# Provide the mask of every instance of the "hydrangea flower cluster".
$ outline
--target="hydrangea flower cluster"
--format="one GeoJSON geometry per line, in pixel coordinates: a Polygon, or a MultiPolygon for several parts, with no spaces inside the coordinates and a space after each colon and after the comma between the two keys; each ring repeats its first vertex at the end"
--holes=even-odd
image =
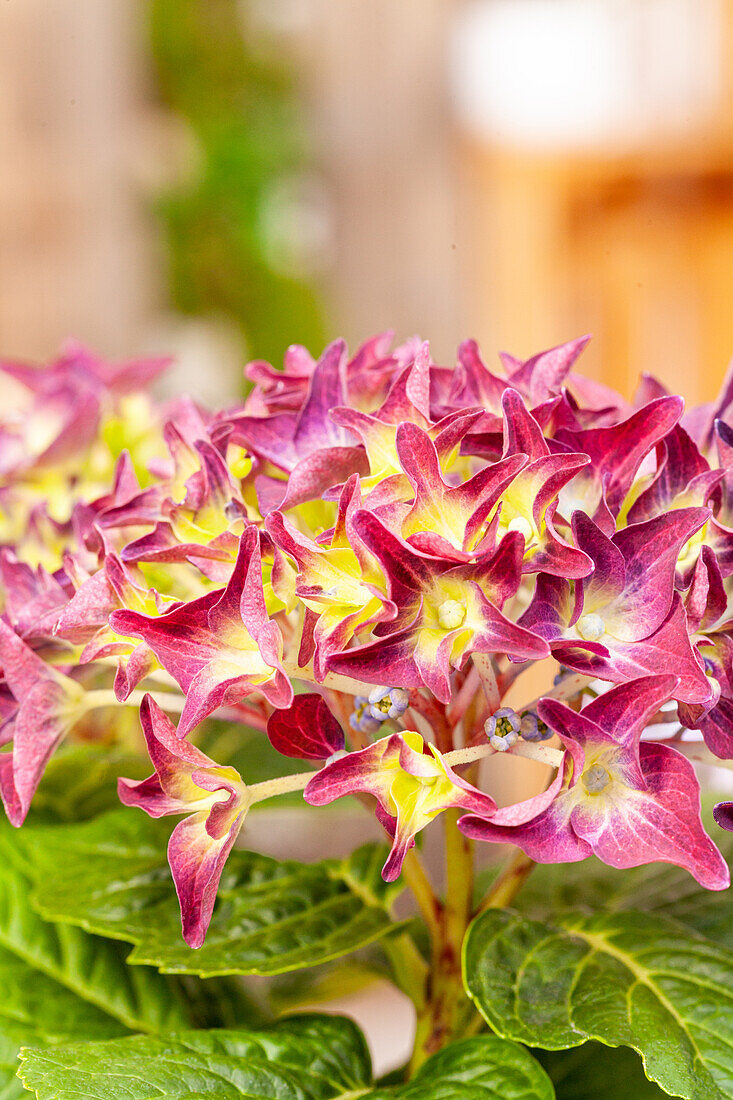
{"type": "MultiPolygon", "coordinates": [[[[414,339],[393,350],[388,334],[368,341],[351,359],[339,340],[316,361],[302,347],[290,347],[282,370],[257,361],[245,371],[253,386],[244,406],[210,414],[187,399],[156,407],[140,390],[165,364],[157,359],[112,366],[74,345],[47,369],[1,364],[29,394],[25,410],[0,429],[0,573],[5,597],[0,629],[0,795],[11,823],[22,824],[50,756],[65,737],[88,737],[94,710],[137,706],[154,773],[144,781],[119,780],[120,799],[155,816],[180,815],[168,853],[189,945],[201,946],[224,865],[253,804],[289,789],[316,807],[348,794],[370,795],[392,844],[383,877],[396,879],[420,831],[445,810],[457,811],[457,827],[467,838],[516,844],[536,862],[578,861],[593,853],[616,868],[660,860],[681,865],[710,890],[728,886],[728,868],[700,822],[699,790],[687,743],[701,737],[713,757],[733,760],[733,377],[713,405],[690,410],[647,376],[632,403],[574,372],[585,338],[521,361],[504,354],[496,373],[486,366],[473,340],[461,344],[454,368],[434,364],[427,344],[414,339]],[[311,762],[309,771],[249,785],[194,746],[198,728],[214,713],[263,732],[281,754],[311,762]],[[528,769],[526,799],[502,808],[481,788],[477,762],[498,752],[539,760],[555,775],[543,791],[528,769]],[[546,697],[515,709],[503,699],[534,661],[561,668],[546,697]]],[[[733,804],[715,810],[720,826],[733,829],[733,804]]],[[[114,711],[105,736],[115,738],[114,711]]]]}

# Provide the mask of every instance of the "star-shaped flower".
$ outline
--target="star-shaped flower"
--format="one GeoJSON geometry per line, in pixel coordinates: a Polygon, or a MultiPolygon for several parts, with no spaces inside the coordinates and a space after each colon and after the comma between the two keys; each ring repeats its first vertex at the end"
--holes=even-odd
{"type": "Polygon", "coordinates": [[[690,641],[684,607],[674,588],[675,569],[681,547],[705,523],[709,510],[689,507],[624,528],[609,539],[586,514],[577,511],[572,519],[575,542],[594,563],[594,573],[573,585],[565,579],[543,575],[539,577],[533,600],[520,622],[547,640],[557,660],[577,671],[619,684],[647,673],[674,673],[679,677],[675,697],[688,702],[706,702],[714,695],[701,660],[690,641]]]}
{"type": "Polygon", "coordinates": [[[490,816],[497,808],[494,800],[465,781],[447,765],[436,748],[425,744],[419,733],[409,731],[384,738],[362,750],[350,753],[326,765],[308,782],[303,796],[310,805],[324,805],[346,795],[361,792],[373,795],[377,800],[377,816],[394,839],[390,854],[382,870],[385,881],[393,881],[399,876],[405,856],[414,843],[415,835],[446,809],[457,807],[490,816]]]}
{"type": "Polygon", "coordinates": [[[612,867],[627,868],[658,861],[673,863],[687,869],[705,888],[719,890],[729,886],[729,872],[721,854],[701,827],[699,787],[692,764],[672,747],[639,740],[651,717],[675,692],[675,677],[651,675],[609,690],[578,713],[557,700],[543,699],[538,708],[541,719],[557,733],[568,751],[554,783],[546,792],[525,803],[499,810],[488,820],[474,814],[460,819],[459,826],[467,836],[482,840],[514,843],[537,862],[575,862],[593,853],[612,867]]]}
{"type": "Polygon", "coordinates": [[[389,595],[398,610],[394,621],[378,624],[374,631],[378,639],[329,658],[328,668],[374,684],[391,683],[406,687],[427,686],[440,701],[449,702],[451,695],[450,676],[452,668],[460,668],[470,652],[506,653],[520,660],[545,657],[550,652],[542,638],[505,617],[499,608],[517,591],[521,575],[522,537],[510,532],[496,551],[473,562],[460,564],[426,555],[390,531],[373,513],[363,510],[355,514],[353,522],[359,537],[381,564],[389,586],[389,595]]]}
{"type": "Polygon", "coordinates": [[[138,807],[154,818],[170,815],[188,815],[174,829],[168,845],[168,858],[180,904],[183,936],[189,947],[198,948],[203,944],[211,917],[218,887],[224,865],[241,829],[250,803],[245,785],[235,768],[220,766],[188,742],[179,738],[174,726],[150,696],[146,694],[140,708],[141,723],[155,774],[139,782],[123,778],[118,781],[118,795],[124,805],[138,807]]]}
{"type": "Polygon", "coordinates": [[[128,610],[115,611],[110,617],[110,626],[116,633],[140,638],[149,645],[162,665],[177,681],[187,696],[178,729],[179,736],[184,737],[205,718],[221,706],[232,705],[254,692],[260,692],[275,707],[287,707],[293,699],[292,686],[282,667],[282,639],[277,625],[269,619],[264,598],[259,533],[254,526],[248,526],[242,536],[236,563],[227,587],[181,605],[164,615],[152,617],[128,610]]]}

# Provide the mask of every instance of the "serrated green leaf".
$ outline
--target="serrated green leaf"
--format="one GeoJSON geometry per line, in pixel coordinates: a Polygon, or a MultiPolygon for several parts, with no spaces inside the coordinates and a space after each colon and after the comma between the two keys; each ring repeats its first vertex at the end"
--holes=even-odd
{"type": "Polygon", "coordinates": [[[266,1031],[185,1032],[163,1040],[139,1037],[101,1043],[79,1043],[44,1051],[24,1050],[19,1075],[40,1100],[119,1100],[192,1100],[205,1096],[225,1100],[246,1097],[250,1100],[418,1100],[554,1100],[554,1090],[546,1073],[523,1047],[491,1035],[460,1041],[432,1056],[408,1084],[372,1089],[370,1060],[362,1034],[350,1020],[329,1016],[305,1016],[288,1018],[266,1031]]]}
{"type": "MultiPolygon", "coordinates": [[[[627,870],[617,870],[593,858],[577,864],[545,865],[536,868],[518,896],[516,907],[533,918],[545,918],[565,909],[581,910],[585,912],[640,910],[669,917],[686,924],[708,938],[727,946],[733,944],[733,906],[718,892],[703,889],[687,872],[673,865],[658,863],[627,870]]],[[[725,856],[733,857],[733,834],[726,834],[719,830],[716,839],[725,856]]]]}
{"type": "Polygon", "coordinates": [[[131,970],[126,964],[118,944],[92,936],[68,924],[45,921],[30,907],[29,898],[32,883],[7,832],[0,833],[0,946],[35,971],[51,979],[126,1028],[136,1031],[167,1031],[190,1022],[182,998],[174,998],[171,985],[149,968],[131,970]]]}
{"type": "Polygon", "coordinates": [[[555,1095],[551,1081],[543,1069],[525,1048],[496,1036],[481,1036],[454,1043],[430,1057],[411,1081],[406,1084],[386,1089],[377,1089],[363,1100],[553,1100],[555,1095]]]}
{"type": "Polygon", "coordinates": [[[79,1038],[107,1038],[139,1031],[169,1030],[189,1023],[184,1000],[165,978],[149,968],[132,969],[126,966],[120,944],[97,938],[69,925],[44,922],[30,906],[28,899],[31,887],[19,847],[12,842],[20,835],[4,828],[0,833],[0,1099],[22,1095],[15,1077],[17,1048],[26,1043],[48,1044],[79,1038]]]}
{"type": "Polygon", "coordinates": [[[548,1074],[555,1087],[557,1100],[661,1100],[666,1094],[645,1076],[641,1060],[636,1052],[626,1047],[610,1048],[596,1042],[587,1042],[583,1046],[561,1051],[537,1051],[535,1055],[548,1074]]]}
{"type": "Polygon", "coordinates": [[[221,880],[217,903],[204,947],[193,952],[181,939],[179,908],[164,855],[168,829],[140,814],[121,811],[79,826],[27,831],[25,849],[37,880],[32,903],[45,918],[79,925],[87,930],[136,944],[128,962],[156,965],[166,973],[188,973],[208,976],[231,974],[276,974],[320,963],[350,953],[395,929],[387,908],[396,888],[384,885],[379,872],[385,854],[379,846],[367,845],[345,861],[330,860],[311,865],[282,861],[241,850],[232,851],[221,880]]]}
{"type": "Polygon", "coordinates": [[[574,865],[557,865],[537,868],[517,899],[516,907],[533,918],[544,918],[566,909],[581,910],[585,912],[642,910],[651,914],[669,917],[687,925],[708,938],[725,945],[733,944],[733,906],[720,893],[702,889],[689,874],[671,865],[653,864],[629,870],[619,870],[605,866],[598,861],[574,865]]]}
{"type": "Polygon", "coordinates": [[[0,1066],[0,1095],[3,1099],[25,1095],[16,1076],[18,1049],[25,1044],[47,1045],[82,1038],[104,1038],[130,1034],[126,1028],[103,1011],[79,998],[72,992],[3,949],[0,948],[0,1066]]]}
{"type": "Polygon", "coordinates": [[[370,1058],[362,1035],[354,1023],[342,1017],[306,1016],[284,1020],[267,1031],[188,1031],[162,1038],[138,1036],[111,1042],[76,1043],[43,1050],[23,1050],[19,1075],[40,1100],[136,1100],[196,1100],[203,1097],[221,1100],[329,1100],[336,1097],[361,1096],[368,1090],[371,1074],[370,1058]]]}
{"type": "Polygon", "coordinates": [[[151,772],[149,760],[141,754],[106,745],[89,743],[75,744],[71,743],[63,746],[49,761],[32,804],[26,824],[85,821],[118,807],[117,778],[122,774],[138,780],[151,772]]]}
{"type": "Polygon", "coordinates": [[[467,990],[488,1023],[499,1035],[549,1050],[574,1047],[593,1037],[611,1046],[626,1045],[640,1052],[648,1076],[672,1094],[692,1100],[722,1100],[733,1093],[733,955],[673,921],[636,913],[603,914],[590,917],[571,913],[552,925],[528,919],[510,911],[490,910],[477,919],[470,929],[464,945],[464,978],[467,990]]]}

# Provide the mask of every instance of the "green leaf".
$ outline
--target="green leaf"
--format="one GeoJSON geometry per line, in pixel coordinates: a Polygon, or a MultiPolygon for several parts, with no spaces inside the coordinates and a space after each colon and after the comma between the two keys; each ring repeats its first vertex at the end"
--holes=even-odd
{"type": "Polygon", "coordinates": [[[267,1005],[262,1002],[262,998],[256,999],[255,991],[250,992],[239,976],[230,976],[204,979],[194,976],[180,975],[176,977],[167,976],[166,980],[174,983],[185,998],[189,1016],[186,1026],[198,1028],[261,1028],[273,1023],[274,1015],[269,1009],[270,996],[268,990],[267,1005]]]}
{"type": "Polygon", "coordinates": [[[33,800],[27,824],[84,821],[120,806],[117,791],[117,779],[121,774],[137,780],[150,773],[150,763],[147,757],[114,747],[90,743],[70,744],[62,746],[49,762],[33,800]]]}
{"type": "Polygon", "coordinates": [[[307,1016],[286,1019],[268,1031],[186,1031],[163,1038],[137,1036],[110,1042],[73,1043],[62,1047],[22,1051],[19,1075],[28,1089],[35,1091],[39,1100],[79,1100],[92,1097],[96,1100],[142,1100],[170,1098],[193,1100],[204,1097],[225,1100],[246,1097],[250,1100],[326,1100],[337,1097],[360,1096],[368,1090],[371,1074],[370,1058],[362,1035],[354,1023],[341,1017],[307,1016]]]}
{"type": "Polygon", "coordinates": [[[588,1042],[581,1046],[569,1050],[535,1052],[535,1056],[545,1069],[556,1088],[557,1100],[659,1100],[666,1095],[658,1086],[646,1078],[640,1058],[635,1051],[624,1047],[610,1048],[596,1042],[588,1042]]]}
{"type": "Polygon", "coordinates": [[[190,1021],[181,996],[176,994],[170,982],[150,968],[131,969],[124,963],[124,952],[117,943],[101,940],[69,925],[46,923],[32,910],[28,898],[31,886],[19,849],[13,844],[9,828],[2,828],[0,842],[0,1100],[23,1094],[15,1077],[17,1049],[25,1043],[50,1044],[77,1038],[107,1038],[135,1031],[168,1030],[186,1025],[190,1021]]]}
{"type": "Polygon", "coordinates": [[[595,1037],[610,1046],[626,1045],[641,1053],[647,1075],[670,1093],[693,1100],[722,1100],[733,1092],[733,955],[671,920],[637,913],[602,914],[590,917],[570,913],[553,926],[541,921],[532,921],[510,911],[490,910],[476,920],[469,930],[464,947],[464,978],[469,994],[490,1026],[502,1036],[546,1049],[568,1048],[595,1037]]]}
{"type": "Polygon", "coordinates": [[[378,1089],[363,1100],[470,1100],[553,1100],[555,1095],[551,1081],[540,1065],[523,1047],[496,1036],[480,1036],[451,1044],[428,1059],[411,1081],[406,1084],[388,1089],[378,1089]]]}
{"type": "Polygon", "coordinates": [[[214,1095],[220,1100],[246,1097],[250,1100],[380,1100],[554,1100],[553,1087],[546,1073],[523,1047],[491,1035],[460,1041],[432,1056],[408,1084],[372,1089],[370,1059],[362,1034],[351,1021],[340,1017],[312,1015],[285,1019],[267,1031],[187,1031],[163,1040],[139,1036],[110,1042],[78,1043],[43,1051],[23,1050],[19,1075],[40,1100],[79,1100],[80,1096],[104,1100],[151,1100],[193,1100],[214,1095]]]}
{"type": "Polygon", "coordinates": [[[82,825],[25,831],[26,849],[37,880],[32,903],[46,918],[78,924],[87,930],[136,944],[128,962],[153,964],[168,973],[188,973],[209,976],[231,974],[275,974],[318,964],[349,953],[400,927],[389,916],[388,905],[396,890],[382,882],[379,872],[385,854],[379,846],[367,845],[345,861],[332,860],[310,865],[278,860],[238,849],[230,854],[220,885],[218,901],[204,946],[193,952],[181,939],[179,910],[164,853],[169,827],[129,811],[121,811],[82,825]]]}
{"type": "Polygon", "coordinates": [[[581,910],[585,912],[639,910],[670,917],[687,925],[709,938],[724,945],[733,944],[733,906],[724,902],[719,893],[701,888],[688,873],[674,866],[659,863],[628,870],[616,870],[594,859],[571,865],[547,865],[536,868],[517,898],[516,907],[533,918],[545,918],[565,909],[581,910]]]}

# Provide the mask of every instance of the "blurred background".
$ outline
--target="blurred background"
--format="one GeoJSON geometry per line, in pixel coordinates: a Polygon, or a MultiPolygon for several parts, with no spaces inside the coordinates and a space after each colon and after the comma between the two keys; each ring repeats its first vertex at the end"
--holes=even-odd
{"type": "Polygon", "coordinates": [[[242,362],[254,356],[279,361],[288,343],[304,342],[316,353],[326,339],[342,333],[353,347],[379,329],[430,337],[436,360],[451,362],[459,339],[474,335],[491,363],[500,347],[522,357],[590,330],[596,337],[583,358],[586,371],[630,394],[641,371],[652,371],[694,403],[714,395],[733,348],[733,87],[733,2],[727,0],[228,0],[5,0],[0,9],[0,344],[3,356],[45,360],[71,335],[111,357],[169,349],[180,359],[176,381],[208,401],[228,401],[240,390],[242,362]]]}

